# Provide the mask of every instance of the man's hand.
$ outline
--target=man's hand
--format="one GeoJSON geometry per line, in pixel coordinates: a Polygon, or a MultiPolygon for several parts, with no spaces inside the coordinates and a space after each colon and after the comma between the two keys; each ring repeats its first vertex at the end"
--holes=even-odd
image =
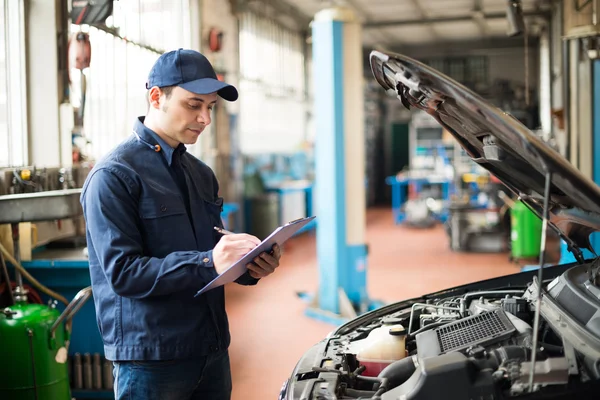
{"type": "Polygon", "coordinates": [[[252,263],[247,264],[247,268],[249,269],[249,273],[253,278],[258,279],[263,278],[273,273],[275,269],[279,266],[279,262],[281,255],[281,250],[278,244],[274,244],[272,253],[263,252],[259,256],[255,257],[252,263]]]}
{"type": "Polygon", "coordinates": [[[219,274],[223,272],[241,258],[262,242],[254,236],[247,234],[231,234],[231,235],[223,235],[213,250],[213,262],[216,270],[219,274]]]}

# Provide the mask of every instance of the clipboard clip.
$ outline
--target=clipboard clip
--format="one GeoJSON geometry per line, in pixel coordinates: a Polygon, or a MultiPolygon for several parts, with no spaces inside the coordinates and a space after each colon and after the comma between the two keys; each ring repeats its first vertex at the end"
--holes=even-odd
{"type": "Polygon", "coordinates": [[[302,217],[297,219],[296,219],[289,222],[288,221],[288,225],[303,221],[304,220],[311,217],[302,217]]]}

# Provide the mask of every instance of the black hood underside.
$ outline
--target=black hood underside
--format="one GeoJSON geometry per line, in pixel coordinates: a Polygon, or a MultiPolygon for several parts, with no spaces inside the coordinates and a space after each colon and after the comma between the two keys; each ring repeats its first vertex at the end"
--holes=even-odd
{"type": "Polygon", "coordinates": [[[591,233],[600,229],[600,188],[571,165],[568,161],[529,130],[516,119],[489,103],[467,88],[428,66],[403,55],[389,54],[373,51],[370,56],[371,69],[379,84],[388,91],[393,91],[407,108],[414,107],[428,113],[450,132],[473,160],[499,179],[536,213],[541,219],[543,210],[543,196],[547,172],[551,174],[548,224],[579,254],[578,248],[586,248],[592,251],[589,239],[591,233]]]}

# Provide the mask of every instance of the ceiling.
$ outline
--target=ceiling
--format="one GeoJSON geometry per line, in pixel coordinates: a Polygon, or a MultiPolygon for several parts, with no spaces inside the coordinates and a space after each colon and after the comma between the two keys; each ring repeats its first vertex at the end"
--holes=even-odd
{"type": "MultiPolygon", "coordinates": [[[[294,10],[302,20],[310,21],[319,10],[336,5],[344,5],[352,7],[363,24],[363,44],[369,47],[398,49],[407,46],[460,42],[476,40],[491,40],[506,38],[509,25],[506,15],[508,0],[276,0],[280,5],[284,3],[289,10],[294,10]]],[[[534,36],[538,33],[536,28],[547,15],[550,7],[550,0],[522,0],[522,7],[529,34],[534,36]]]]}

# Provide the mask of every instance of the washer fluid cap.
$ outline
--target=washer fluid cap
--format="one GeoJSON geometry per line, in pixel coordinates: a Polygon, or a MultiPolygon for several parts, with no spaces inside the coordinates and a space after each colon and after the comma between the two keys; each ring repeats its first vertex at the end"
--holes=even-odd
{"type": "Polygon", "coordinates": [[[399,325],[406,320],[405,318],[395,317],[387,317],[389,318],[384,317],[381,322],[385,325],[399,325]]]}
{"type": "Polygon", "coordinates": [[[401,325],[399,326],[395,326],[390,328],[389,330],[389,334],[395,336],[405,336],[407,333],[403,326],[401,325]]]}

